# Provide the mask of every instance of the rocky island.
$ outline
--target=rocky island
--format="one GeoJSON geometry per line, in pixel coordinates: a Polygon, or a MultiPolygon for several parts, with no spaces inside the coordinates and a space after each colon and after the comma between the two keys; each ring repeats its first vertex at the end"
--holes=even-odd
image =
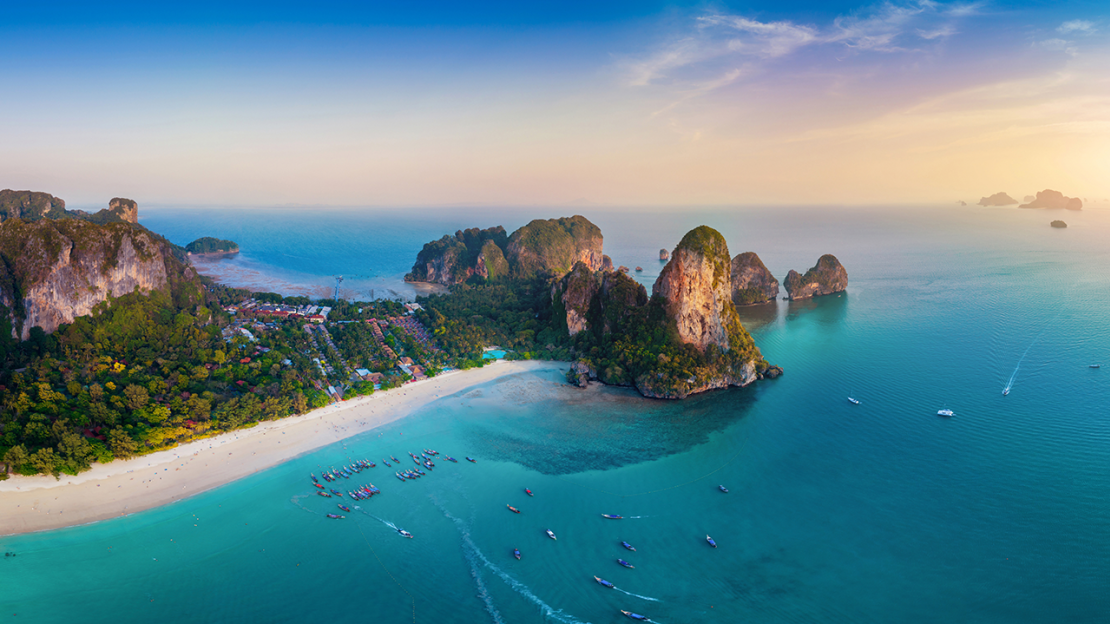
{"type": "Polygon", "coordinates": [[[234,241],[219,239],[212,237],[202,237],[186,245],[184,249],[190,255],[217,255],[234,254],[239,252],[239,246],[234,241]]]}
{"type": "Polygon", "coordinates": [[[1053,228],[1058,228],[1060,229],[1067,228],[1066,222],[1059,220],[1054,220],[1049,224],[1053,228]]]}
{"type": "Polygon", "coordinates": [[[779,284],[755,252],[744,252],[736,256],[731,263],[732,299],[735,305],[749,305],[763,303],[774,300],[779,292],[779,284]]]}
{"type": "Polygon", "coordinates": [[[1002,206],[1015,205],[1019,203],[1018,201],[1014,199],[1004,192],[1000,192],[988,197],[983,197],[979,200],[978,205],[983,206],[1002,206]]]}
{"type": "Polygon", "coordinates": [[[1036,209],[1052,209],[1081,210],[1083,202],[1078,198],[1065,197],[1061,192],[1047,189],[1037,193],[1035,199],[1019,206],[1019,208],[1036,209]]]}
{"type": "Polygon", "coordinates": [[[808,270],[803,276],[793,270],[789,272],[783,284],[789,299],[794,300],[837,293],[845,290],[848,282],[847,272],[836,257],[829,253],[820,257],[816,265],[808,270]]]}

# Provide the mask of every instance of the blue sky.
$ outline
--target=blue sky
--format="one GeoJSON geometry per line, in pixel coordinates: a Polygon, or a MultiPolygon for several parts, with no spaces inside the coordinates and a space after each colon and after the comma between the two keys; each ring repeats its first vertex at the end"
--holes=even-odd
{"type": "Polygon", "coordinates": [[[9,140],[0,149],[0,186],[50,191],[77,205],[97,205],[118,194],[154,203],[250,204],[317,203],[348,205],[563,204],[580,201],[604,205],[951,201],[1005,190],[1018,196],[1051,186],[1070,194],[1110,195],[1105,174],[1110,126],[1109,22],[1105,3],[917,2],[876,3],[418,3],[184,3],[176,7],[149,3],[17,5],[0,14],[0,71],[8,78],[9,92],[0,102],[0,129],[9,140]]]}

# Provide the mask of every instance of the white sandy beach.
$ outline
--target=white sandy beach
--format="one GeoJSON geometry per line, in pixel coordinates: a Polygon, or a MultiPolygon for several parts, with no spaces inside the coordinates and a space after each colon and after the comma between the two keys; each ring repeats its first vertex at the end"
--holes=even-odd
{"type": "Polygon", "coordinates": [[[130,514],[192,496],[268,468],[315,449],[402,418],[438,398],[454,394],[466,388],[514,373],[560,370],[568,366],[563,362],[499,362],[480,369],[457,371],[392,390],[318,409],[305,415],[265,423],[250,429],[222,434],[130,460],[94,465],[92,469],[76,476],[63,475],[59,481],[50,476],[23,477],[13,475],[9,480],[0,482],[0,535],[56,529],[130,514]]]}

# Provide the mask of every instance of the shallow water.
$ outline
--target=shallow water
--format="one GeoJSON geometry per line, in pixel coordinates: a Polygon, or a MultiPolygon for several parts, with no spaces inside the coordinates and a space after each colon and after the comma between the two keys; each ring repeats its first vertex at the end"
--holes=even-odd
{"type": "MultiPolygon", "coordinates": [[[[549,375],[550,392],[529,392],[520,379],[505,378],[437,401],[416,415],[175,505],[83,527],[0,539],[0,550],[18,552],[18,558],[1,560],[0,611],[41,622],[322,622],[620,622],[620,608],[643,613],[658,622],[1103,622],[1110,608],[1105,585],[1110,576],[1110,422],[1104,369],[1087,368],[1110,355],[1108,219],[1096,209],[1067,215],[1067,231],[1047,228],[1056,213],[967,207],[885,210],[784,209],[638,217],[635,231],[622,228],[626,215],[587,214],[606,231],[606,248],[617,264],[642,265],[645,283],[659,273],[658,247],[673,245],[688,226],[706,222],[724,232],[735,254],[753,248],[780,279],[789,267],[804,270],[823,252],[835,252],[850,272],[848,293],[798,304],[779,303],[741,311],[768,360],[786,368],[783,378],[677,402],[646,401],[621,388],[555,392],[558,375],[549,375]],[[342,485],[371,481],[385,492],[340,521],[326,519],[337,503],[314,495],[307,474],[365,456],[380,464],[342,485]],[[457,457],[418,481],[400,483],[379,461],[427,447],[457,457]],[[594,574],[616,583],[616,592],[593,583],[594,574]],[[935,416],[944,405],[957,413],[951,420],[935,416]],[[417,535],[403,540],[386,522],[417,535]],[[1000,393],[1013,375],[1011,395],[1000,393]]],[[[412,241],[431,240],[445,229],[438,223],[394,223],[412,241]]],[[[368,234],[364,252],[372,258],[379,242],[368,234]]]]}

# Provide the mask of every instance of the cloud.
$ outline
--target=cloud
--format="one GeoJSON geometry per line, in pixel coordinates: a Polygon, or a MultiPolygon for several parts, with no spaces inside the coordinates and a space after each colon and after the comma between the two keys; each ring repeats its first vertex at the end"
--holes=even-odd
{"type": "Polygon", "coordinates": [[[1071,42],[1057,38],[1041,41],[1036,45],[1038,45],[1045,49],[1053,51],[1062,51],[1073,57],[1078,55],[1078,48],[1074,46],[1071,42]]]}
{"type": "Polygon", "coordinates": [[[931,40],[948,37],[957,34],[957,31],[953,25],[944,25],[932,30],[924,30],[918,29],[916,34],[923,39],[931,40]]]}
{"type": "Polygon", "coordinates": [[[798,25],[788,21],[768,22],[761,22],[737,16],[711,15],[698,18],[699,27],[720,26],[751,36],[747,38],[737,38],[729,40],[728,47],[730,51],[745,53],[771,58],[782,56],[790,53],[799,48],[818,42],[820,38],[816,29],[810,26],[798,25]]]}
{"type": "Polygon", "coordinates": [[[1064,22],[1055,30],[1063,34],[1073,33],[1092,34],[1095,32],[1094,24],[1090,21],[1077,19],[1064,22]]]}
{"type": "Polygon", "coordinates": [[[901,6],[890,3],[882,4],[878,11],[866,17],[852,16],[838,17],[834,20],[832,32],[825,41],[841,43],[850,47],[863,50],[894,51],[902,50],[893,43],[905,30],[910,21],[927,11],[933,11],[937,5],[926,0],[901,6]]]}

